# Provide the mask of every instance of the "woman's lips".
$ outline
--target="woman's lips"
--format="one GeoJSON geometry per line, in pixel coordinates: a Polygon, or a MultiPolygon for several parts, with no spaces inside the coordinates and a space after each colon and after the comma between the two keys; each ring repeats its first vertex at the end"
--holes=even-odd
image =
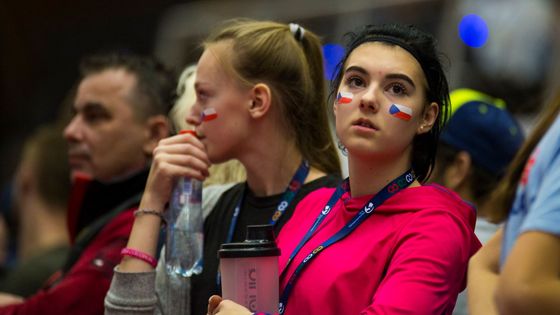
{"type": "Polygon", "coordinates": [[[351,125],[356,126],[362,128],[374,130],[379,130],[377,126],[373,124],[370,120],[363,118],[361,118],[357,120],[351,125]]]}

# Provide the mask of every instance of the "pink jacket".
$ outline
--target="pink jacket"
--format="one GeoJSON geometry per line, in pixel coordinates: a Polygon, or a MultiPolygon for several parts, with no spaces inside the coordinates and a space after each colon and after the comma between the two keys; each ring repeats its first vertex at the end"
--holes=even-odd
{"type": "MultiPolygon", "coordinates": [[[[308,314],[334,315],[353,314],[451,314],[458,294],[465,286],[468,260],[481,246],[473,231],[475,226],[476,214],[474,208],[462,200],[454,193],[438,185],[427,185],[408,188],[396,194],[375,210],[372,216],[345,238],[325,249],[303,271],[297,280],[287,303],[285,315],[308,314]]],[[[282,251],[279,263],[280,273],[284,271],[288,257],[310,227],[335,189],[326,188],[315,191],[299,203],[294,215],[281,231],[277,241],[282,251]]],[[[312,237],[297,255],[280,281],[280,293],[298,264],[316,247],[334,234],[357,213],[372,196],[353,198],[346,192],[312,237]]]]}

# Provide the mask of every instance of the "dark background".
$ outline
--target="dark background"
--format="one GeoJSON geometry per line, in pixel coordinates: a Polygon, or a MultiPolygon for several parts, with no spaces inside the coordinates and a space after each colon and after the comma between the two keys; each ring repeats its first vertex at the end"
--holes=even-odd
{"type": "Polygon", "coordinates": [[[61,103],[77,78],[77,65],[81,56],[100,50],[115,48],[144,53],[151,53],[160,16],[165,9],[179,1],[167,0],[150,1],[142,0],[99,1],[95,0],[49,0],[13,1],[1,0],[0,5],[0,70],[1,75],[0,94],[0,160],[2,164],[0,172],[0,183],[5,184],[12,174],[25,138],[32,133],[39,124],[54,121],[59,114],[61,103]]]}
{"type": "Polygon", "coordinates": [[[200,51],[196,49],[201,39],[222,20],[240,16],[299,23],[319,34],[326,43],[339,42],[345,32],[365,23],[397,22],[414,24],[436,36],[444,53],[451,88],[471,87],[504,99],[508,104],[508,109],[521,118],[525,126],[530,126],[543,101],[550,92],[560,86],[560,8],[559,2],[551,0],[507,0],[231,0],[112,0],[34,0],[28,1],[0,0],[0,189],[3,193],[15,170],[24,141],[39,125],[55,121],[61,116],[63,100],[78,78],[77,66],[81,57],[100,50],[119,49],[145,54],[154,54],[177,72],[187,64],[195,61],[200,51]],[[479,49],[467,48],[457,36],[457,24],[462,15],[480,11],[490,23],[490,39],[487,45],[479,49]],[[525,83],[523,70],[515,71],[516,61],[508,63],[510,71],[489,73],[479,66],[480,55],[497,49],[503,49],[496,62],[513,58],[515,52],[528,52],[523,60],[532,60],[539,77],[525,83]],[[522,12],[540,3],[551,3],[543,11],[550,11],[551,22],[548,28],[534,30],[530,27],[540,20],[522,12]],[[513,34],[512,39],[541,38],[541,50],[533,50],[538,45],[509,45],[509,34],[513,34]],[[501,14],[505,10],[510,16],[505,18],[501,14]]]}

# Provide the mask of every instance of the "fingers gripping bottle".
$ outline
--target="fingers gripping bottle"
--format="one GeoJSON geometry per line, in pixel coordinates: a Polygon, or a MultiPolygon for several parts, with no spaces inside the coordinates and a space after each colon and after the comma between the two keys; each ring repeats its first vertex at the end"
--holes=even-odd
{"type": "Polygon", "coordinates": [[[188,178],[180,178],[177,182],[172,193],[168,211],[168,223],[167,227],[165,261],[166,259],[166,270],[169,275],[178,275],[184,277],[188,277],[202,272],[203,238],[203,219],[201,202],[202,196],[202,182],[196,179],[188,178]]]}

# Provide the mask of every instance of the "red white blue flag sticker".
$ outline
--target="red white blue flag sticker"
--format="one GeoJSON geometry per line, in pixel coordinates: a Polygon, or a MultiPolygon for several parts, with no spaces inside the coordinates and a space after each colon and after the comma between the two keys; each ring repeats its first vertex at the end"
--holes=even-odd
{"type": "Polygon", "coordinates": [[[353,101],[353,94],[350,92],[344,92],[342,91],[337,94],[336,102],[340,104],[347,104],[353,101]]]}
{"type": "Polygon", "coordinates": [[[390,114],[395,117],[403,120],[408,121],[411,119],[413,110],[409,107],[404,105],[394,104],[392,104],[389,110],[390,114]]]}
{"type": "Polygon", "coordinates": [[[209,121],[213,120],[217,118],[217,113],[215,109],[213,108],[208,108],[204,110],[203,111],[201,117],[202,117],[202,121],[209,121]]]}

